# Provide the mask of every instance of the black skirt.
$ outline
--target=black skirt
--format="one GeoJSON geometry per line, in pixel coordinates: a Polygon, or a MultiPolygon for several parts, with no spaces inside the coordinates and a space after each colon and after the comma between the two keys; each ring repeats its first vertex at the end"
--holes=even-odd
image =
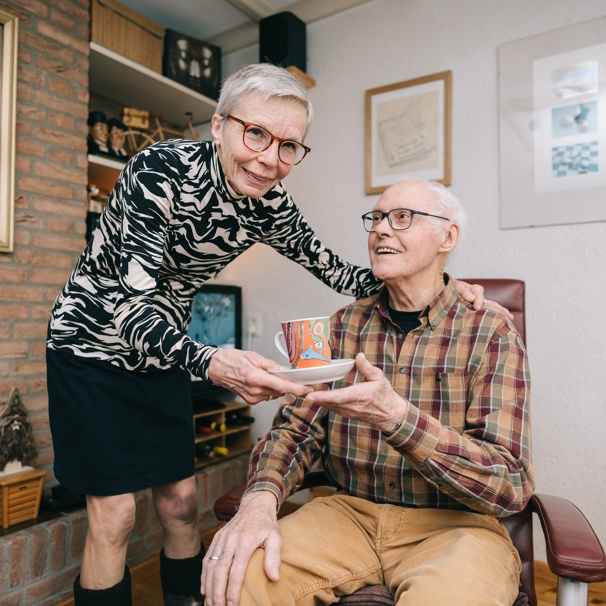
{"type": "Polygon", "coordinates": [[[50,425],[55,455],[54,470],[56,479],[63,485],[78,493],[99,496],[125,494],[153,486],[179,481],[193,475],[195,451],[190,379],[188,372],[178,368],[165,371],[139,372],[126,371],[107,363],[47,349],[47,367],[50,425]]]}

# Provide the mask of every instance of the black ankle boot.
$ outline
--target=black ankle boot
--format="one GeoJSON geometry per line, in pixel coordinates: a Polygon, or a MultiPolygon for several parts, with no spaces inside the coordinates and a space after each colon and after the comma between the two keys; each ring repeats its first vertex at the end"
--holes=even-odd
{"type": "Polygon", "coordinates": [[[201,544],[201,551],[194,557],[182,559],[175,559],[167,558],[162,550],[160,554],[160,574],[165,606],[203,606],[204,598],[200,592],[200,584],[203,558],[205,553],[204,546],[201,544]]]}
{"type": "Polygon", "coordinates": [[[107,589],[93,590],[82,588],[80,584],[80,574],[75,580],[73,588],[75,606],[132,606],[131,583],[130,573],[128,567],[125,567],[125,571],[123,579],[116,585],[107,589]]]}

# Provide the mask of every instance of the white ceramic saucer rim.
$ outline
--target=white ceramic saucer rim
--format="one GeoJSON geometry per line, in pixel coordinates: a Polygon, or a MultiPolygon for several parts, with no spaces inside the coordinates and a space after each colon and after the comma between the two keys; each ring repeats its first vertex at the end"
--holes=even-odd
{"type": "Polygon", "coordinates": [[[296,368],[284,367],[268,371],[271,373],[281,377],[295,382],[304,381],[304,384],[325,383],[336,381],[344,377],[350,369],[344,371],[344,367],[351,365],[352,368],[356,360],[350,359],[339,359],[332,360],[330,365],[326,365],[308,368],[296,368]]]}

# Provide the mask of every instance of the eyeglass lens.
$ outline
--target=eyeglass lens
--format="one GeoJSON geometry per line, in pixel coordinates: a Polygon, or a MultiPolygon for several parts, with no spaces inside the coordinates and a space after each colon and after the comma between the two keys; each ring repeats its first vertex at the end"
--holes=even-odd
{"type": "Polygon", "coordinates": [[[387,216],[389,224],[394,230],[404,230],[409,228],[412,222],[413,213],[409,210],[405,209],[394,209],[386,213],[383,213],[379,211],[373,211],[363,215],[364,228],[369,232],[374,231],[375,227],[379,225],[385,216],[387,216]]]}
{"type": "MultiPolygon", "coordinates": [[[[252,125],[247,125],[244,130],[244,144],[253,151],[262,152],[272,144],[273,138],[271,134],[263,128],[252,125]]],[[[291,165],[295,165],[299,163],[306,154],[306,150],[301,143],[286,140],[279,143],[278,154],[280,160],[285,163],[291,165]]]]}

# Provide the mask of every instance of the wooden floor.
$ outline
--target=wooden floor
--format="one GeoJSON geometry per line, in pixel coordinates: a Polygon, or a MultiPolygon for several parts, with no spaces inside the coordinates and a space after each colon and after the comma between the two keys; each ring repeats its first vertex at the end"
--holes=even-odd
{"type": "MultiPolygon", "coordinates": [[[[537,590],[538,606],[556,606],[557,577],[551,573],[546,563],[538,562],[535,567],[535,585],[537,590]]],[[[589,605],[593,606],[606,605],[606,582],[594,583],[589,586],[589,605]]]]}
{"type": "MultiPolygon", "coordinates": [[[[136,567],[131,570],[133,585],[133,606],[164,606],[159,573],[159,559],[156,557],[136,567]]],[[[538,606],[556,606],[556,600],[557,578],[549,570],[546,564],[539,562],[535,570],[538,599],[538,606]]],[[[589,585],[589,602],[590,606],[606,605],[606,582],[589,585]]],[[[212,539],[213,532],[209,532],[201,538],[207,546],[212,539]]],[[[68,600],[57,606],[73,606],[73,600],[68,600]]]]}
{"type": "MultiPolygon", "coordinates": [[[[156,567],[150,566],[146,578],[142,578],[133,585],[133,606],[163,606],[159,573],[159,565],[156,559],[156,567]]],[[[557,579],[548,569],[546,564],[539,563],[535,572],[538,595],[538,606],[556,606],[556,599],[557,579]]],[[[606,605],[606,583],[590,584],[589,601],[590,606],[606,605]]]]}

